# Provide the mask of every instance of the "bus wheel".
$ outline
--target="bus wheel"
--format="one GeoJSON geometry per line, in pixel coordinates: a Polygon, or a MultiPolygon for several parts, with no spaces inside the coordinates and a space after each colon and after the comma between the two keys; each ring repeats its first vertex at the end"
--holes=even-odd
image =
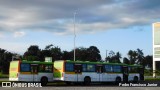
{"type": "Polygon", "coordinates": [[[133,82],[136,83],[138,82],[138,78],[139,77],[135,76],[133,82]]]}
{"type": "Polygon", "coordinates": [[[48,82],[48,79],[46,77],[42,77],[41,80],[41,82],[42,86],[46,86],[48,82]]]}
{"type": "Polygon", "coordinates": [[[117,77],[115,83],[118,84],[121,82],[121,78],[119,77],[117,77]]]}
{"type": "Polygon", "coordinates": [[[91,78],[89,77],[85,77],[84,80],[84,85],[90,85],[91,81],[91,78]]]}

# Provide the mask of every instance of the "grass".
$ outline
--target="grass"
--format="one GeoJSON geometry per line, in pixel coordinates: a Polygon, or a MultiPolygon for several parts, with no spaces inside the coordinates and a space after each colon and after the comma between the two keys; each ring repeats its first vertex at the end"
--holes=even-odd
{"type": "Polygon", "coordinates": [[[146,78],[145,81],[160,81],[160,78],[146,78]]]}
{"type": "Polygon", "coordinates": [[[0,73],[0,78],[9,78],[9,75],[8,74],[4,74],[0,73]]]}

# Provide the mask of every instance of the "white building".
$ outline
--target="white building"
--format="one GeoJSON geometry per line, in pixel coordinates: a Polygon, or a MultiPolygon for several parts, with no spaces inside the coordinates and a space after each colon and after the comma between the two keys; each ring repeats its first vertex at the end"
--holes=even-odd
{"type": "Polygon", "coordinates": [[[160,22],[156,22],[158,23],[154,23],[152,24],[153,32],[153,77],[156,77],[155,71],[156,69],[156,62],[159,61],[160,61],[160,22]]]}

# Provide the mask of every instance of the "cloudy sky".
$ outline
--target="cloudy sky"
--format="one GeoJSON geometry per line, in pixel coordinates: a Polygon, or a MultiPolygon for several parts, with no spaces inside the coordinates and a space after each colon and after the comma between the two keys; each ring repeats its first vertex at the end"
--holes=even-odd
{"type": "Polygon", "coordinates": [[[102,57],[104,58],[106,54],[106,50],[110,51],[111,50],[115,51],[115,52],[119,51],[124,57],[129,49],[135,50],[139,48],[143,50],[145,55],[152,54],[152,23],[160,21],[160,0],[0,0],[0,47],[9,51],[21,54],[25,52],[30,45],[38,45],[42,49],[47,45],[52,44],[59,47],[63,50],[67,50],[69,51],[73,49],[73,39],[74,35],[73,30],[74,32],[73,23],[73,14],[77,9],[76,20],[76,47],[88,47],[92,45],[96,46],[100,49],[102,57]]]}

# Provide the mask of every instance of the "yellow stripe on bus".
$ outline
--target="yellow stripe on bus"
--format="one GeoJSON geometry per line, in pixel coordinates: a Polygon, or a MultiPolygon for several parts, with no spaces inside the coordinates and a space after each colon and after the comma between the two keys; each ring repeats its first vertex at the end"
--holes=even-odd
{"type": "Polygon", "coordinates": [[[35,75],[39,73],[35,73],[27,72],[20,72],[20,74],[34,74],[35,75]]]}
{"type": "MultiPolygon", "coordinates": [[[[78,73],[72,72],[65,72],[65,74],[76,74],[78,73]]],[[[77,74],[81,74],[83,73],[79,73],[77,74]]]]}
{"type": "Polygon", "coordinates": [[[20,74],[31,74],[31,72],[20,72],[20,74]]]}

